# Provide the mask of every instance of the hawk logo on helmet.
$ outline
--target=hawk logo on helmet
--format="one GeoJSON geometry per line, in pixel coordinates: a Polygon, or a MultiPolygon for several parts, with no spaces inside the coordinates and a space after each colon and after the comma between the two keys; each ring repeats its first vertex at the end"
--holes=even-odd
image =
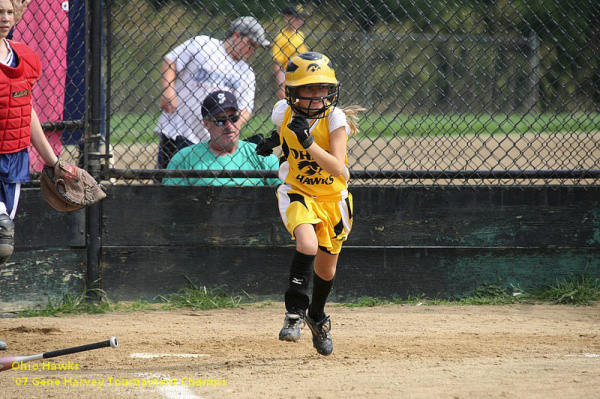
{"type": "Polygon", "coordinates": [[[307,66],[306,70],[312,73],[314,73],[321,70],[321,68],[319,64],[315,63],[311,63],[307,66]]]}

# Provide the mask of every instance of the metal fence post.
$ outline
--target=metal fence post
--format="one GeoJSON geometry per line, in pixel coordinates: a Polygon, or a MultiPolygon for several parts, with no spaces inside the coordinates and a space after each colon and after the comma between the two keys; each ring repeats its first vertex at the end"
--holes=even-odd
{"type": "MultiPolygon", "coordinates": [[[[84,158],[86,168],[93,177],[97,179],[100,177],[101,165],[100,159],[101,121],[101,103],[102,81],[101,77],[102,61],[102,1],[86,0],[88,35],[88,55],[87,82],[88,86],[86,99],[88,112],[88,118],[87,134],[84,140],[84,158]]],[[[99,267],[101,244],[101,202],[87,208],[86,213],[86,232],[87,266],[86,280],[88,288],[98,288],[100,275],[99,267]]],[[[94,299],[98,298],[94,294],[94,299]]]]}

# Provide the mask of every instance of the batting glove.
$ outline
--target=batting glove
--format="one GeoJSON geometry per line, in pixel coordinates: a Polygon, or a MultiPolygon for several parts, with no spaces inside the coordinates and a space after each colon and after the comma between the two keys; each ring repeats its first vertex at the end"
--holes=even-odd
{"type": "Polygon", "coordinates": [[[294,132],[303,148],[306,149],[312,145],[314,141],[314,137],[309,133],[309,126],[308,122],[304,116],[300,115],[296,115],[288,125],[288,128],[294,132]]]}
{"type": "Polygon", "coordinates": [[[255,152],[259,155],[265,157],[269,156],[269,155],[273,154],[273,149],[280,145],[280,137],[277,131],[273,131],[270,137],[262,139],[257,145],[255,152]]]}

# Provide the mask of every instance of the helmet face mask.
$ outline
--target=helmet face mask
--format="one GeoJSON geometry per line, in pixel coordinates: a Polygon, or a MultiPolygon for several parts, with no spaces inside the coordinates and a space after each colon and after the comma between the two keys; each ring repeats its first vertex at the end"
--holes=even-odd
{"type": "Polygon", "coordinates": [[[328,115],[330,110],[337,105],[339,90],[339,82],[337,85],[327,84],[312,84],[295,87],[286,86],[286,98],[288,103],[295,113],[299,114],[312,119],[319,119],[328,115]],[[324,88],[327,90],[327,94],[323,96],[302,96],[301,93],[303,88],[324,88]]]}
{"type": "Polygon", "coordinates": [[[326,117],[336,105],[338,101],[340,85],[336,78],[331,62],[328,57],[322,54],[314,52],[307,52],[292,57],[288,64],[285,76],[285,90],[287,103],[292,109],[296,113],[312,119],[318,119],[326,117]],[[304,88],[308,89],[319,88],[326,88],[326,95],[312,96],[309,97],[300,95],[304,88]]]}

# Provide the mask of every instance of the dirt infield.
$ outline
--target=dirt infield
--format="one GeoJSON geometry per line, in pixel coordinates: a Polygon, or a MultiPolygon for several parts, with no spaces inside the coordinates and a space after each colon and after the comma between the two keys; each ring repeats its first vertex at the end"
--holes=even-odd
{"type": "Polygon", "coordinates": [[[433,137],[377,139],[373,140],[366,138],[359,142],[349,141],[349,163],[353,169],[380,169],[421,170],[495,170],[587,169],[596,168],[595,162],[600,156],[600,133],[575,133],[547,134],[505,135],[488,135],[445,137],[433,137]]]}
{"type": "Polygon", "coordinates": [[[283,343],[276,339],[283,317],[283,304],[277,303],[260,308],[256,306],[227,310],[205,311],[165,311],[73,316],[56,318],[0,319],[0,338],[9,342],[10,348],[0,356],[33,354],[107,339],[113,335],[119,337],[119,347],[102,349],[32,363],[41,368],[71,367],[71,370],[12,370],[0,373],[1,398],[116,398],[348,398],[588,398],[597,397],[600,374],[600,306],[575,308],[564,306],[518,305],[497,307],[485,306],[389,306],[370,308],[345,308],[333,305],[328,308],[333,320],[334,353],[329,357],[320,357],[312,347],[309,330],[305,329],[300,343],[283,343]],[[59,382],[58,386],[40,385],[59,382]]]}

